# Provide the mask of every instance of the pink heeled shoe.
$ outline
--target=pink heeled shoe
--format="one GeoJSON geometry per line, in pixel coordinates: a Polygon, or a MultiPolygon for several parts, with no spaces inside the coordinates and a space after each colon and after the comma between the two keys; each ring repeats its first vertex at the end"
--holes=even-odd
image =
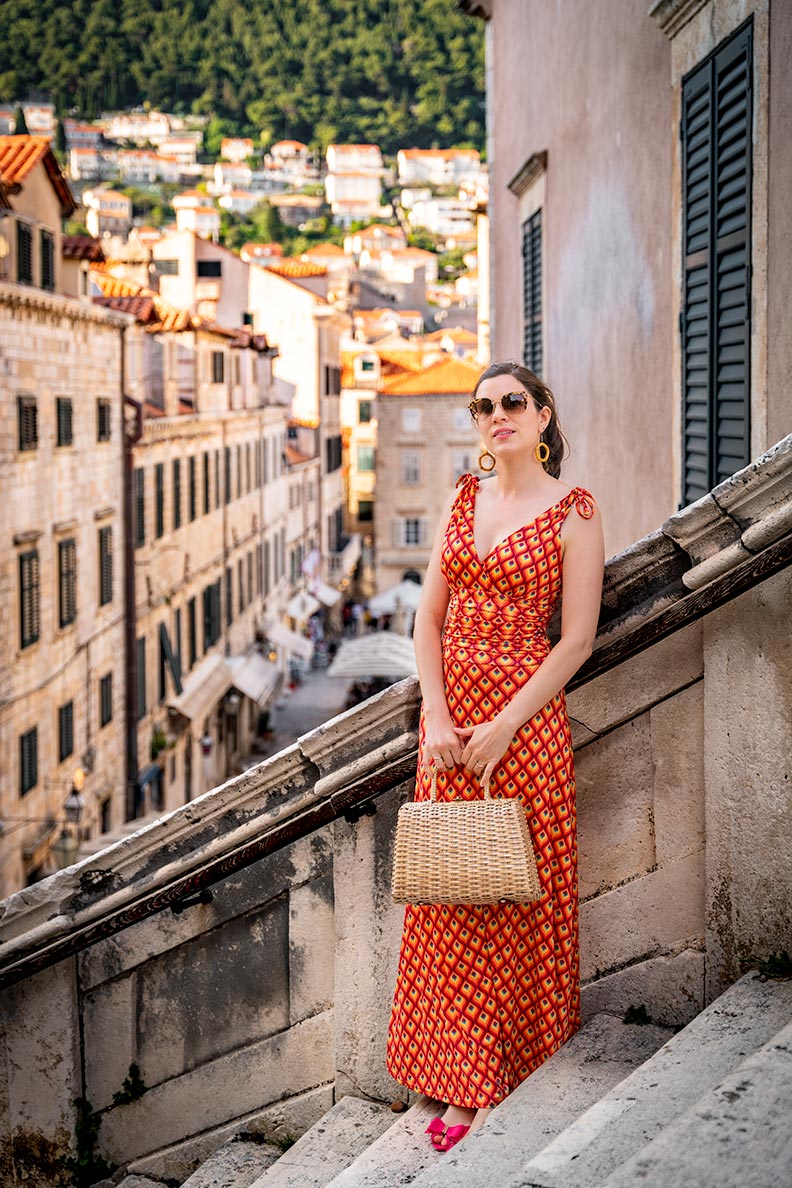
{"type": "Polygon", "coordinates": [[[458,1125],[450,1127],[444,1124],[441,1117],[436,1117],[430,1123],[426,1129],[425,1133],[430,1135],[430,1140],[434,1149],[442,1154],[450,1150],[469,1132],[469,1125],[458,1125]]]}

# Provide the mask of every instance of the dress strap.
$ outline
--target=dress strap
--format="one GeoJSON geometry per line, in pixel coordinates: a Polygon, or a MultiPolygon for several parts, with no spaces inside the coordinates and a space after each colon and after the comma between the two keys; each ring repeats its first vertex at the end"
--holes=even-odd
{"type": "Polygon", "coordinates": [[[589,519],[593,516],[596,505],[593,497],[587,489],[580,487],[574,487],[568,496],[570,503],[574,503],[576,510],[581,517],[585,519],[589,519]]]}

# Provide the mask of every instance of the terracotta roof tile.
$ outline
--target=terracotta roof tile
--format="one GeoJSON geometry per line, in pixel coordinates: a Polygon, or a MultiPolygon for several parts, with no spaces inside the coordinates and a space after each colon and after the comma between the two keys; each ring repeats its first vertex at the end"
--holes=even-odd
{"type": "Polygon", "coordinates": [[[441,360],[419,372],[403,373],[383,382],[379,390],[381,394],[390,395],[466,394],[472,391],[481,372],[478,368],[450,357],[441,360]]]}
{"type": "Polygon", "coordinates": [[[292,258],[286,258],[280,259],[272,258],[265,261],[265,268],[283,277],[295,279],[328,275],[326,267],[306,261],[292,258]]]}
{"type": "Polygon", "coordinates": [[[51,142],[48,137],[25,135],[0,136],[0,178],[9,193],[18,192],[27,176],[36,165],[42,163],[59,200],[63,216],[67,217],[77,209],[75,199],[51,149],[51,142]]]}

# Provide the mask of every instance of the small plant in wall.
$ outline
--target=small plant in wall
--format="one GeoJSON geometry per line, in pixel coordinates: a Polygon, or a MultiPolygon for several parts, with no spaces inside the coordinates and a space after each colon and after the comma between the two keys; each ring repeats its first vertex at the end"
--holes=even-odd
{"type": "Polygon", "coordinates": [[[152,734],[150,754],[152,760],[156,760],[160,753],[165,750],[168,744],[168,740],[164,730],[160,727],[155,727],[152,734]]]}
{"type": "MultiPolygon", "coordinates": [[[[61,1178],[60,1188],[91,1188],[97,1181],[110,1177],[116,1169],[95,1150],[102,1116],[86,1098],[79,1098],[75,1100],[76,1113],[75,1134],[75,1155],[67,1157],[63,1162],[63,1171],[67,1173],[67,1179],[61,1178]]],[[[133,1062],[120,1090],[113,1094],[113,1106],[122,1106],[139,1099],[148,1089],[143,1080],[138,1065],[133,1062]]]]}
{"type": "Polygon", "coordinates": [[[144,1095],[148,1088],[142,1079],[139,1067],[136,1063],[130,1063],[128,1074],[123,1083],[121,1089],[113,1094],[113,1105],[124,1105],[139,1099],[144,1095]]]}

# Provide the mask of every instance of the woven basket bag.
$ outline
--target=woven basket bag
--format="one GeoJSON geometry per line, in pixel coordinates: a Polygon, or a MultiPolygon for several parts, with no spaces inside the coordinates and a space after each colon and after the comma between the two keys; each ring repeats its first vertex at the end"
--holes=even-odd
{"type": "Polygon", "coordinates": [[[484,796],[482,800],[437,802],[437,768],[433,765],[430,800],[405,803],[398,812],[392,882],[392,897],[398,903],[423,904],[488,904],[506,901],[529,903],[539,900],[542,894],[525,808],[519,799],[491,797],[488,780],[483,786],[484,796]]]}

